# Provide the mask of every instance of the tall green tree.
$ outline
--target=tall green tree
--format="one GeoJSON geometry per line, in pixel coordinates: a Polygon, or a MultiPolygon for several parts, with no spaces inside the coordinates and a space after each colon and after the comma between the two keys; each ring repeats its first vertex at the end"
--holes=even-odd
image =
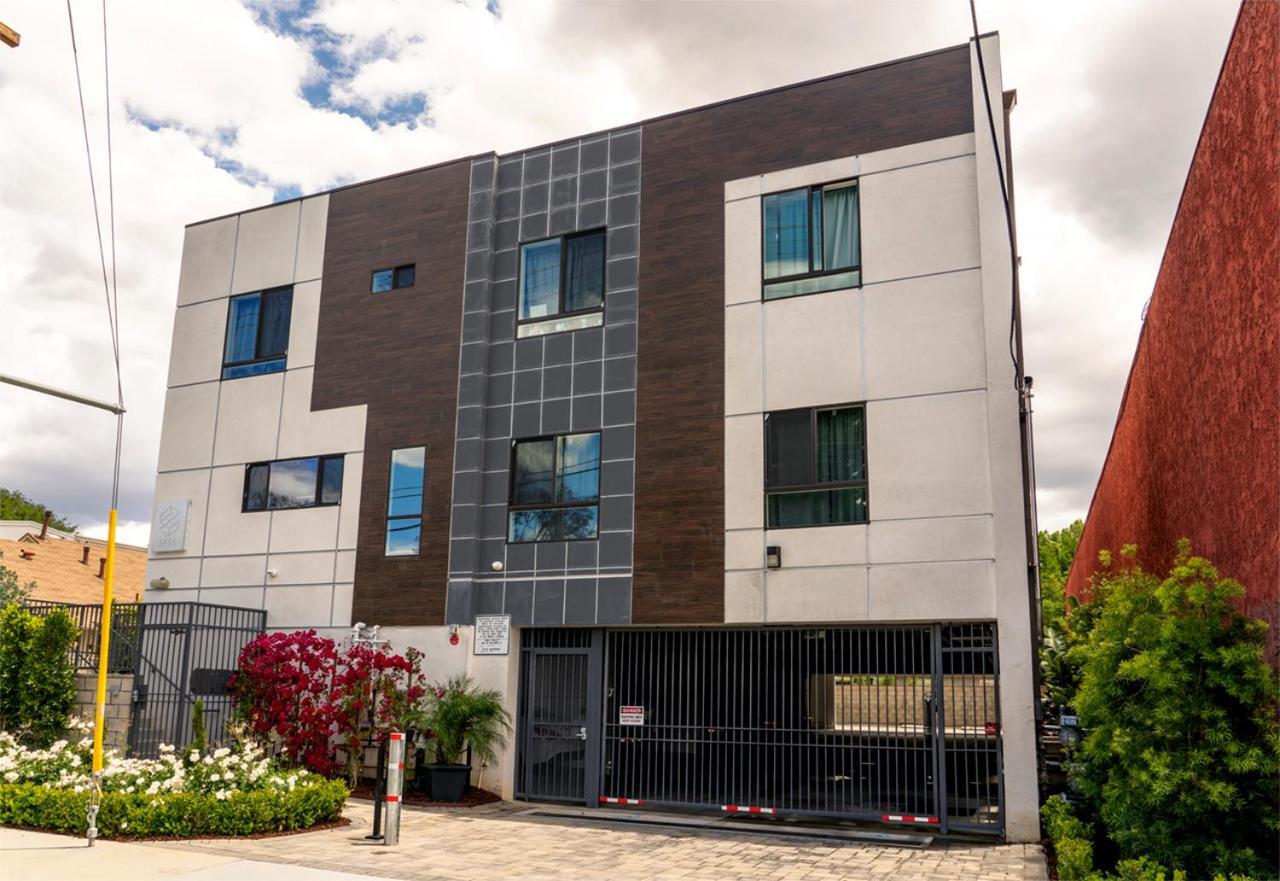
{"type": "MultiPolygon", "coordinates": [[[[28,498],[21,492],[0,487],[0,520],[28,520],[36,522],[43,522],[46,507],[28,498]]],[[[53,516],[50,522],[51,527],[73,533],[76,529],[76,525],[68,522],[59,517],[53,516]]]]}
{"type": "Polygon", "coordinates": [[[1040,579],[1043,616],[1046,630],[1051,626],[1065,631],[1066,607],[1065,587],[1073,560],[1084,526],[1083,521],[1078,519],[1066,527],[1055,531],[1041,530],[1038,534],[1038,542],[1040,562],[1040,579]]]}

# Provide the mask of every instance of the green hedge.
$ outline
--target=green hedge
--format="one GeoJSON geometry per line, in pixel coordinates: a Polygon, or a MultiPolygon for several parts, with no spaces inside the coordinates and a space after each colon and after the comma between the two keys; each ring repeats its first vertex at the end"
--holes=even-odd
{"type": "MultiPolygon", "coordinates": [[[[224,800],[198,793],[171,793],[155,795],[104,792],[97,823],[100,837],[156,836],[194,837],[247,834],[303,829],[338,817],[349,792],[343,781],[324,780],[288,791],[262,790],[235,793],[224,800]]],[[[83,834],[87,827],[88,793],[54,789],[32,784],[0,784],[0,824],[83,834]]]]}

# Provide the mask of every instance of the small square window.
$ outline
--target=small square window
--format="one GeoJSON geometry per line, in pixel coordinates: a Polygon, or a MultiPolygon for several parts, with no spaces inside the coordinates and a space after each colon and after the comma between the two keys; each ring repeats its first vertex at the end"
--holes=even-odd
{"type": "Polygon", "coordinates": [[[767,300],[854,287],[860,284],[859,192],[856,180],[822,186],[809,187],[767,195],[762,199],[763,251],[763,298],[767,300]]]}
{"type": "Polygon", "coordinates": [[[371,293],[380,293],[412,286],[415,281],[416,269],[415,264],[408,264],[397,267],[377,270],[372,273],[371,280],[371,293]]]}
{"type": "Polygon", "coordinates": [[[223,379],[231,379],[281,371],[285,369],[291,318],[292,286],[230,297],[224,348],[223,379]]]}

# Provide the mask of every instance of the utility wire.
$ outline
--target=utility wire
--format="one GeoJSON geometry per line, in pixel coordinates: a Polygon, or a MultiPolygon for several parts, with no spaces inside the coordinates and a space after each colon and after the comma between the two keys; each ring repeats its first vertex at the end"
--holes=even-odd
{"type": "MultiPolygon", "coordinates": [[[[123,410],[123,397],[119,342],[119,325],[116,240],[115,229],[113,160],[111,125],[111,108],[108,35],[107,0],[102,0],[104,84],[106,127],[107,168],[111,265],[111,324],[113,328],[113,349],[117,383],[117,405],[123,410]]],[[[117,413],[117,431],[112,493],[112,509],[118,508],[119,485],[122,453],[123,412],[117,413]]]]}
{"type": "Polygon", "coordinates": [[[1019,362],[1016,347],[1017,303],[1017,258],[1015,250],[1013,221],[1008,189],[998,142],[976,14],[976,0],[969,0],[975,46],[978,62],[983,94],[998,177],[1000,183],[1010,251],[1011,275],[1011,297],[1009,351],[1014,370],[1014,387],[1019,393],[1023,391],[1019,383],[1022,368],[1019,362]]]}
{"type": "MultiPolygon", "coordinates": [[[[117,385],[117,405],[123,408],[122,383],[119,344],[118,311],[118,297],[113,297],[114,283],[116,272],[114,224],[113,165],[111,159],[109,81],[107,89],[108,174],[111,222],[112,282],[108,280],[104,241],[91,150],[81,72],[79,62],[71,0],[66,0],[66,5],[84,142],[102,277],[117,385]]],[[[123,412],[117,415],[116,445],[113,472],[111,508],[118,508],[119,480],[122,452],[123,412]]],[[[104,28],[104,70],[107,63],[106,0],[103,0],[104,28]]]]}

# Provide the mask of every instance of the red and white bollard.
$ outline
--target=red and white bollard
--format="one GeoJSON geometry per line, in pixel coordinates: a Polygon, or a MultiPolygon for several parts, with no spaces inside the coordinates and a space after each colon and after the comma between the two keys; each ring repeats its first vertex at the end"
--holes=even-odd
{"type": "Polygon", "coordinates": [[[393,731],[389,733],[388,764],[386,778],[384,844],[389,846],[398,844],[404,774],[405,744],[405,736],[403,732],[393,731]]]}

